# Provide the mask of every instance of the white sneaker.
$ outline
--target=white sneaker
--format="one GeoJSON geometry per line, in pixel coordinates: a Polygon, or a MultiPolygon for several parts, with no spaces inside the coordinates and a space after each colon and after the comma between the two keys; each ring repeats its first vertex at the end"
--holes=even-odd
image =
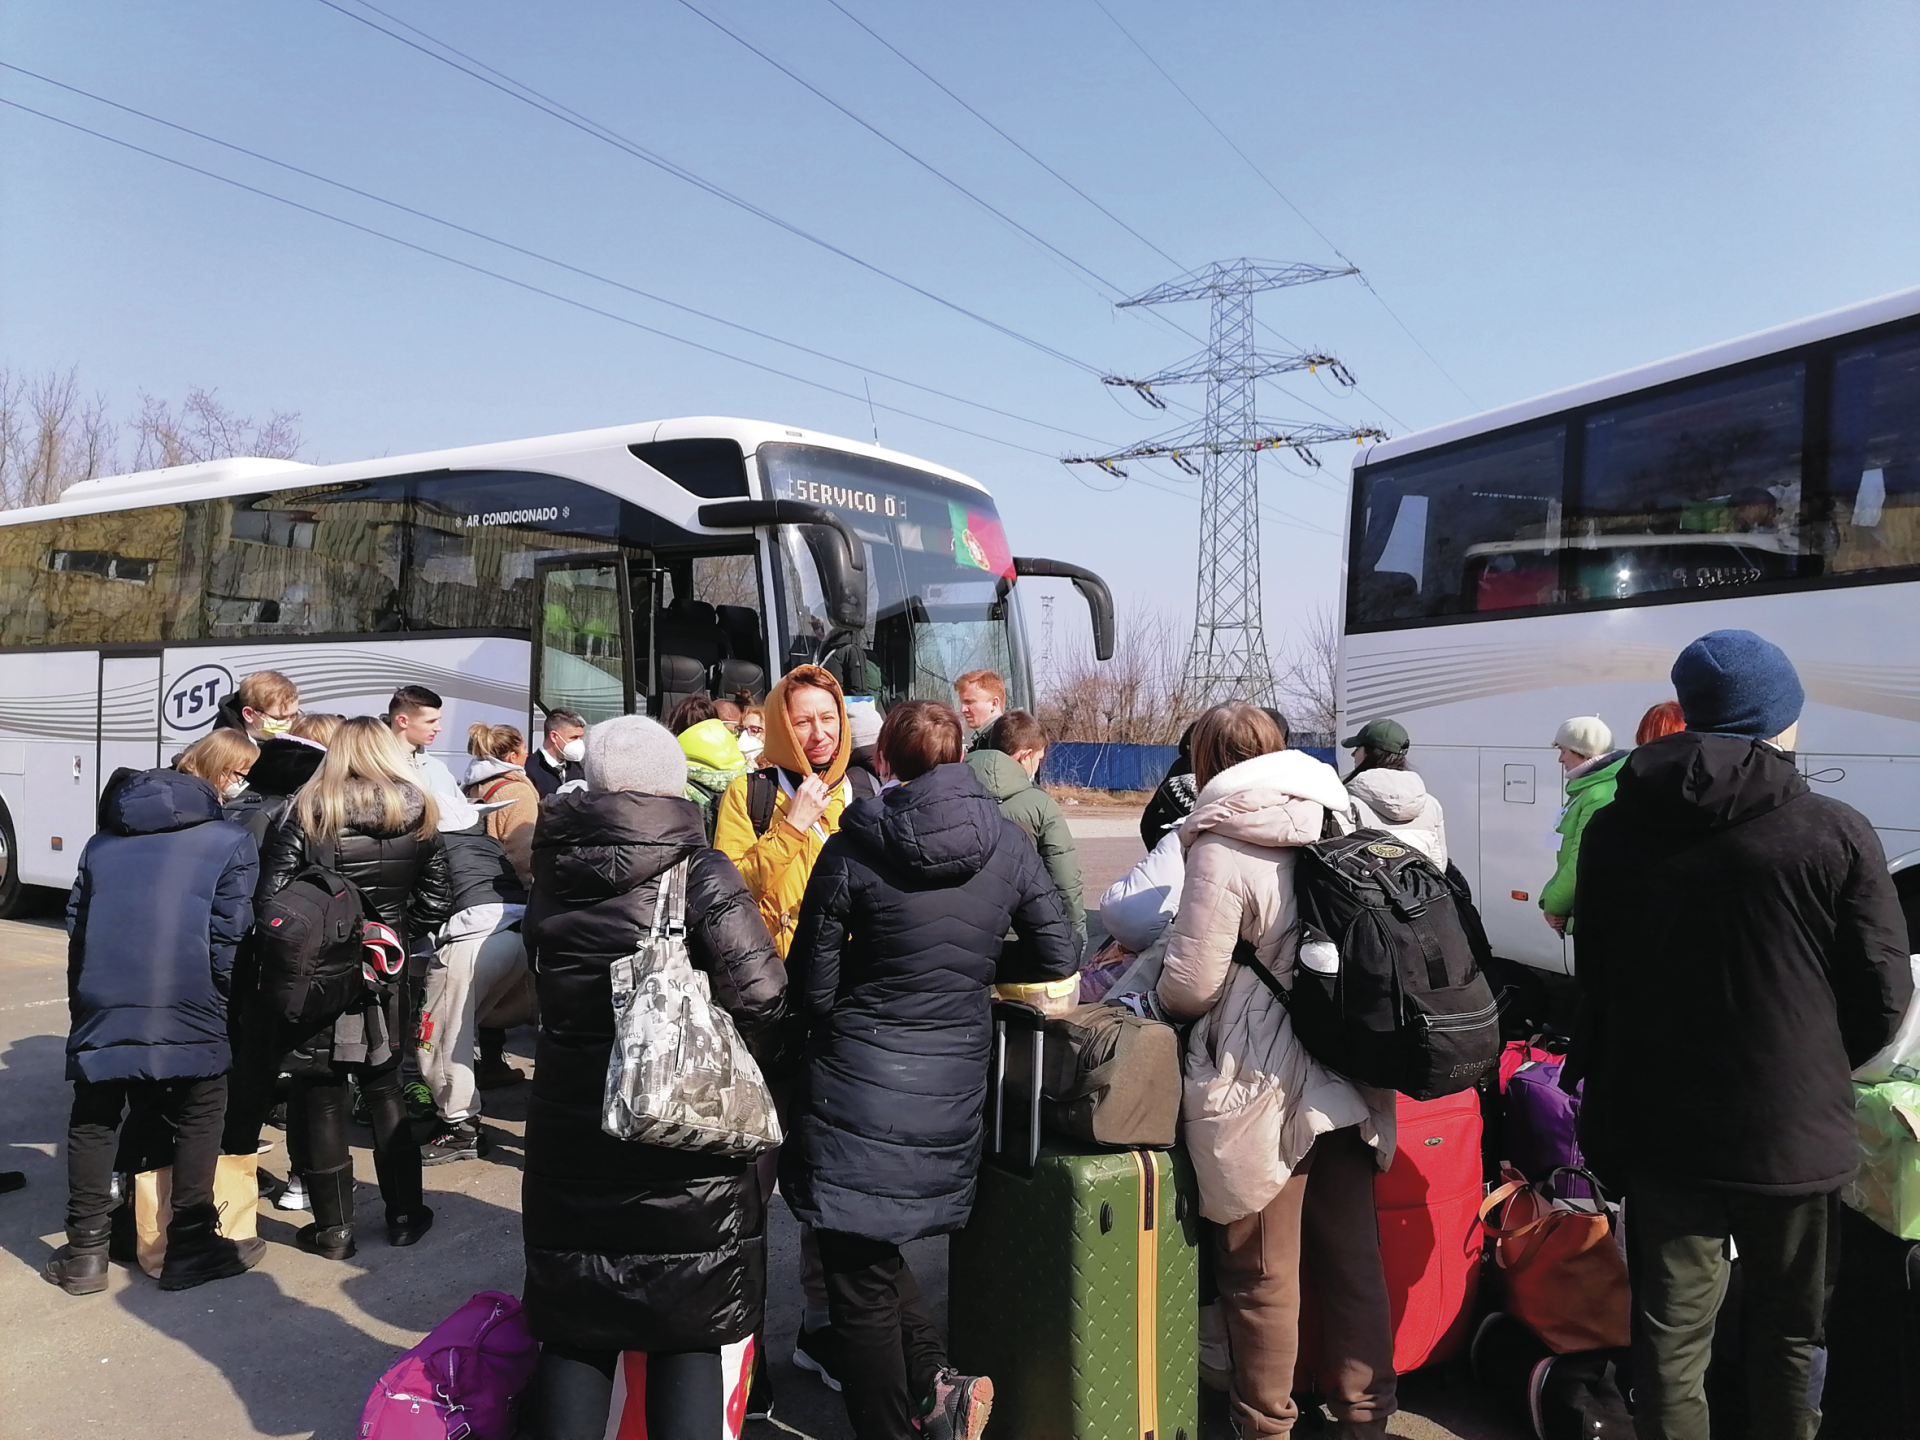
{"type": "Polygon", "coordinates": [[[306,1212],[311,1208],[307,1189],[301,1176],[296,1173],[290,1176],[286,1184],[274,1198],[274,1207],[280,1210],[306,1212]]]}

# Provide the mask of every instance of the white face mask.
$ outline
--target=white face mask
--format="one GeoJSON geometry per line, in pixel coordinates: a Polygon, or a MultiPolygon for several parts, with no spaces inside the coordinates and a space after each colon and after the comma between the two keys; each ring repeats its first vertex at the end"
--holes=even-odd
{"type": "Polygon", "coordinates": [[[560,757],[563,761],[571,763],[578,763],[584,760],[584,738],[580,737],[568,742],[560,751],[560,757]]]}
{"type": "Polygon", "coordinates": [[[246,780],[237,780],[221,790],[220,797],[223,802],[230,802],[238,798],[248,787],[246,780]]]}
{"type": "Polygon", "coordinates": [[[759,736],[753,736],[742,733],[738,738],[738,747],[743,757],[751,764],[764,750],[764,739],[759,736]]]}

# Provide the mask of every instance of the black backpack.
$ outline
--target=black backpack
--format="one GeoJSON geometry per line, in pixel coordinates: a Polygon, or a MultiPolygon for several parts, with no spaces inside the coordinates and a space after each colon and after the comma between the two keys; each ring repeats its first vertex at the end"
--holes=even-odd
{"type": "Polygon", "coordinates": [[[307,863],[286,886],[257,908],[255,936],[260,965],[258,1000],[267,1013],[300,1030],[318,1029],[342,1015],[369,994],[363,970],[364,901],[358,887],[324,863],[307,863]]]}
{"type": "Polygon", "coordinates": [[[1235,953],[1288,1008],[1295,1033],[1308,1052],[1331,1069],[1356,1081],[1425,1101],[1466,1090],[1497,1064],[1501,1046],[1498,1003],[1483,972],[1487,944],[1472,905],[1424,855],[1389,833],[1364,829],[1300,848],[1293,875],[1300,922],[1300,949],[1291,992],[1280,985],[1243,940],[1235,953]]]}
{"type": "MultiPolygon", "coordinates": [[[[780,788],[774,769],[767,767],[747,772],[746,802],[749,818],[756,836],[765,834],[773,819],[780,788]]],[[[844,775],[850,787],[849,803],[880,793],[879,781],[862,767],[850,765],[844,775]]]]}

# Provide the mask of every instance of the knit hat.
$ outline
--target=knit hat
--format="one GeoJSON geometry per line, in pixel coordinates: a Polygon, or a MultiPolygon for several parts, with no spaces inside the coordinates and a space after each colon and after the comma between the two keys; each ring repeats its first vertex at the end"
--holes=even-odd
{"type": "Polygon", "coordinates": [[[662,796],[682,797],[687,786],[687,761],[677,738],[660,723],[642,715],[625,715],[590,726],[585,737],[585,773],[587,786],[594,791],[629,791],[662,796]]]}
{"type": "Polygon", "coordinates": [[[1572,717],[1562,722],[1555,734],[1553,744],[1589,759],[1604,754],[1612,749],[1613,739],[1610,727],[1597,715],[1572,717]]]}
{"type": "Polygon", "coordinates": [[[1799,719],[1806,696],[1794,666],[1783,650],[1750,630],[1714,630],[1694,641],[1681,652],[1672,667],[1671,678],[1689,730],[1765,740],[1780,735],[1799,719]]]}
{"type": "Polygon", "coordinates": [[[867,696],[849,696],[845,701],[851,735],[851,747],[857,750],[877,744],[882,723],[882,719],[872,698],[867,696]]]}

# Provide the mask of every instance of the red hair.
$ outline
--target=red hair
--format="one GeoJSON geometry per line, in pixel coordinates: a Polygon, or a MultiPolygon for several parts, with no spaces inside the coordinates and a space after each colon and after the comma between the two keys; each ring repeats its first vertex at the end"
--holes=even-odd
{"type": "Polygon", "coordinates": [[[1683,731],[1686,727],[1682,710],[1678,700],[1668,700],[1654,705],[1643,715],[1636,732],[1636,745],[1644,745],[1663,737],[1683,731]]]}

